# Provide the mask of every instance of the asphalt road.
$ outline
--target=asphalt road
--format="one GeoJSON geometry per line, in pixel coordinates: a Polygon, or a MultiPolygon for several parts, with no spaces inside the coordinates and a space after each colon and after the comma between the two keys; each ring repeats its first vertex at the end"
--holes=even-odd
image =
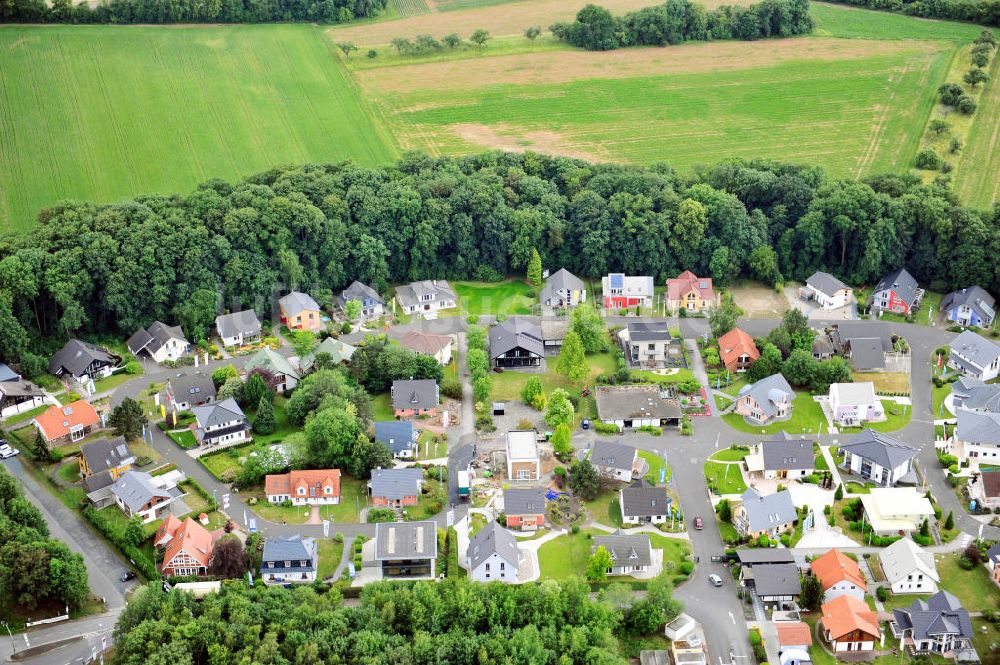
{"type": "MultiPolygon", "coordinates": [[[[725,573],[721,565],[710,563],[710,557],[724,550],[718,531],[711,524],[712,507],[702,471],[704,460],[718,449],[734,443],[754,443],[760,437],[733,431],[715,414],[694,419],[694,436],[684,437],[670,431],[659,438],[639,433],[625,434],[622,439],[640,449],[667,455],[674,472],[672,482],[688,520],[703,515],[709,528],[690,532],[693,554],[698,560],[693,576],[675,592],[685,604],[687,612],[703,623],[712,663],[728,662],[731,647],[737,655],[736,664],[749,662],[750,652],[742,609],[732,579],[725,574],[723,588],[711,587],[707,576],[713,572],[725,573]]],[[[884,323],[907,340],[911,346],[913,415],[908,426],[893,435],[920,449],[918,461],[935,496],[945,512],[954,511],[958,527],[976,537],[982,527],[984,537],[1000,540],[1000,529],[985,526],[968,514],[938,468],[933,443],[934,437],[929,358],[932,351],[956,336],[942,329],[908,324],[884,323]]],[[[113,578],[121,564],[114,553],[82,525],[72,513],[25,475],[17,462],[7,462],[25,482],[27,491],[54,514],[45,516],[53,523],[64,524],[66,529],[52,533],[86,554],[94,592],[109,598],[109,607],[119,607],[123,599],[113,578]]],[[[459,335],[458,358],[465,394],[461,426],[449,428],[449,502],[457,503],[456,470],[463,467],[471,457],[475,438],[471,393],[464,361],[464,335],[459,335]]],[[[220,497],[230,488],[212,477],[199,463],[177,447],[158,429],[153,427],[154,447],[163,457],[220,497]]],[[[321,526],[273,524],[257,517],[256,526],[265,536],[321,535],[321,526]]],[[[110,400],[113,406],[127,396],[134,397],[151,382],[163,381],[177,369],[150,373],[119,387],[110,400]]],[[[464,321],[456,317],[427,322],[417,322],[393,331],[394,338],[409,328],[452,333],[464,330],[464,321]]],[[[763,335],[780,323],[775,320],[743,320],[738,324],[753,336],[763,335]]],[[[698,337],[709,328],[705,319],[678,319],[684,337],[698,337]]],[[[101,623],[98,618],[61,626],[58,631],[76,632],[93,637],[94,626],[101,623]]],[[[243,515],[252,516],[252,510],[232,494],[229,516],[245,526],[243,515]]],[[[366,524],[338,524],[333,528],[350,536],[360,533],[373,534],[373,528],[366,524]]],[[[577,448],[585,447],[594,437],[593,432],[580,432],[573,438],[577,448]]],[[[205,368],[209,371],[222,364],[242,365],[246,357],[213,362],[205,368]]],[[[65,647],[58,652],[89,653],[89,644],[75,648],[65,647]]],[[[818,437],[823,444],[836,443],[840,437],[825,435],[818,437]]],[[[75,657],[58,662],[74,662],[75,657]]],[[[50,660],[30,660],[48,664],[50,660]]],[[[437,518],[443,526],[443,514],[437,518]]]]}

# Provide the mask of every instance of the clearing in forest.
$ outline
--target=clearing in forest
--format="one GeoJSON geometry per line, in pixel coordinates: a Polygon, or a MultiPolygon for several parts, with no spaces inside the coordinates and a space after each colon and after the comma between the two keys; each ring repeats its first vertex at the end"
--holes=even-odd
{"type": "Polygon", "coordinates": [[[334,46],[313,26],[305,25],[165,27],[111,26],[8,26],[0,28],[0,231],[30,229],[39,209],[66,198],[111,202],[145,192],[169,193],[190,191],[196,184],[214,177],[233,179],[283,163],[353,159],[362,164],[384,164],[396,156],[395,146],[365,105],[333,53],[334,46]]]}

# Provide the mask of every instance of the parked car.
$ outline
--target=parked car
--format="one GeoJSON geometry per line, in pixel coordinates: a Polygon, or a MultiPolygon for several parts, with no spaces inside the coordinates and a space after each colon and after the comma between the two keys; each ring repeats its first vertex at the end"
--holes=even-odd
{"type": "Polygon", "coordinates": [[[721,587],[723,583],[722,579],[719,575],[715,574],[710,574],[709,579],[711,584],[716,587],[721,587]]]}
{"type": "Polygon", "coordinates": [[[583,419],[581,423],[581,425],[582,429],[586,430],[590,429],[591,425],[591,421],[588,419],[583,419]]]}
{"type": "Polygon", "coordinates": [[[126,582],[132,580],[136,578],[136,574],[131,570],[127,570],[122,573],[120,580],[122,582],[126,582]]]}
{"type": "Polygon", "coordinates": [[[5,459],[16,456],[20,453],[20,449],[13,448],[5,443],[0,444],[0,459],[5,459]]]}
{"type": "Polygon", "coordinates": [[[704,523],[702,517],[699,516],[694,518],[694,528],[697,530],[701,530],[703,529],[704,523]]]}
{"type": "Polygon", "coordinates": [[[711,558],[711,562],[719,563],[721,562],[725,562],[727,558],[723,555],[712,555],[711,558]]]}

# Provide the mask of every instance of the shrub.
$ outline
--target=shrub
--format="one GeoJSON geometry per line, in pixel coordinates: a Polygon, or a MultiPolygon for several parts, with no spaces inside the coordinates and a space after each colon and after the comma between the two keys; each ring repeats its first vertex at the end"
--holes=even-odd
{"type": "Polygon", "coordinates": [[[941,166],[941,159],[934,150],[928,148],[920,151],[917,155],[915,160],[915,164],[918,169],[929,170],[938,170],[941,166]]]}
{"type": "Polygon", "coordinates": [[[888,599],[888,592],[886,588],[882,586],[878,586],[876,591],[876,595],[879,601],[885,603],[888,599]]]}
{"type": "Polygon", "coordinates": [[[460,381],[449,379],[442,383],[441,392],[446,396],[453,399],[461,399],[463,390],[460,381]]]}
{"type": "Polygon", "coordinates": [[[395,513],[393,510],[386,508],[370,509],[367,515],[367,523],[392,522],[396,520],[395,513]]]}
{"type": "Polygon", "coordinates": [[[596,432],[606,434],[618,433],[620,431],[616,425],[612,424],[605,423],[601,421],[593,421],[593,427],[596,432]]]}

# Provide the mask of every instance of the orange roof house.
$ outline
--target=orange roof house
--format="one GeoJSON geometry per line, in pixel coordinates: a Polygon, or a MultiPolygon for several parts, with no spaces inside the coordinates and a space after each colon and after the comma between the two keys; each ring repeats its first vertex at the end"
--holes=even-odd
{"type": "Polygon", "coordinates": [[[96,409],[84,400],[78,400],[67,405],[61,406],[52,406],[35,418],[34,423],[48,443],[65,443],[77,441],[83,438],[101,423],[96,409]]]}
{"type": "Polygon", "coordinates": [[[690,271],[686,270],[676,278],[667,280],[667,306],[674,312],[680,309],[684,309],[690,312],[700,312],[716,305],[717,301],[711,278],[700,278],[690,271]]]}
{"type": "Polygon", "coordinates": [[[827,638],[836,647],[835,651],[848,650],[872,650],[881,637],[876,612],[872,611],[865,602],[849,595],[841,595],[833,600],[823,604],[821,608],[823,628],[827,638]]]}
{"type": "Polygon", "coordinates": [[[718,340],[721,360],[729,372],[740,372],[744,371],[759,358],[760,354],[753,339],[748,333],[737,327],[721,336],[718,340]]]}
{"type": "Polygon", "coordinates": [[[163,575],[174,576],[206,575],[211,556],[215,537],[201,525],[189,517],[183,523],[171,513],[157,531],[154,542],[155,545],[165,547],[162,569],[163,575]]]}
{"type": "Polygon", "coordinates": [[[265,493],[269,502],[278,503],[288,500],[297,505],[339,504],[341,491],[340,486],[341,473],[339,469],[321,469],[319,470],[294,470],[284,474],[270,474],[265,477],[265,493]]]}
{"type": "Polygon", "coordinates": [[[832,549],[812,561],[811,566],[812,572],[820,581],[825,592],[825,598],[829,601],[845,594],[853,596],[859,600],[863,600],[867,587],[864,577],[857,562],[836,549],[832,549]]]}
{"type": "Polygon", "coordinates": [[[773,623],[777,630],[778,638],[780,647],[803,646],[811,646],[813,643],[811,630],[808,625],[802,622],[790,622],[782,621],[773,623]]]}

